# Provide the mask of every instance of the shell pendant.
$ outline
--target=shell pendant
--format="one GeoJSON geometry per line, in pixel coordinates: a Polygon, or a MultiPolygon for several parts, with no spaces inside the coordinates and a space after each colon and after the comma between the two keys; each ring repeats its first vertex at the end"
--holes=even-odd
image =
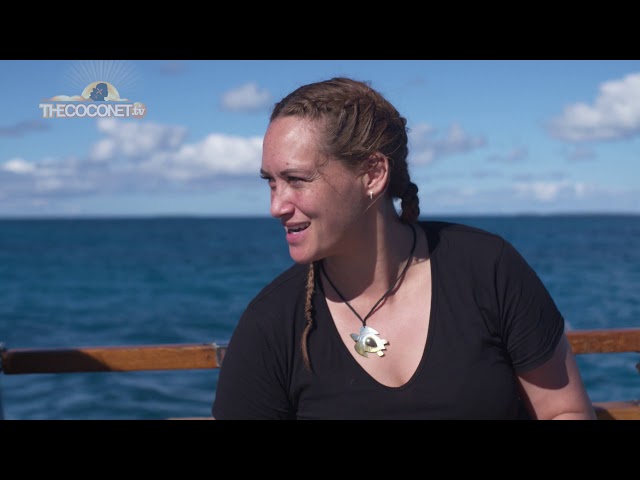
{"type": "Polygon", "coordinates": [[[380,334],[374,329],[364,325],[360,330],[359,334],[351,333],[350,336],[356,342],[354,347],[357,353],[365,357],[368,357],[368,353],[375,353],[380,357],[384,356],[385,345],[389,343],[386,339],[383,339],[378,336],[380,334]]]}

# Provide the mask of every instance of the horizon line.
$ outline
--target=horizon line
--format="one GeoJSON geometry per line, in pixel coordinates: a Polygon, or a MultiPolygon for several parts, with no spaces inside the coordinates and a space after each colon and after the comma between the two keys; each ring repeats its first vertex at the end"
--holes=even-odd
{"type": "MultiPolygon", "coordinates": [[[[253,214],[197,214],[191,213],[137,214],[81,214],[17,215],[0,215],[0,221],[33,220],[133,220],[158,219],[266,219],[277,220],[269,215],[253,214]]],[[[640,216],[640,212],[626,211],[587,211],[581,212],[568,211],[564,212],[507,212],[485,213],[469,212],[421,214],[418,220],[427,220],[431,218],[482,217],[551,217],[620,216],[640,216]]]]}

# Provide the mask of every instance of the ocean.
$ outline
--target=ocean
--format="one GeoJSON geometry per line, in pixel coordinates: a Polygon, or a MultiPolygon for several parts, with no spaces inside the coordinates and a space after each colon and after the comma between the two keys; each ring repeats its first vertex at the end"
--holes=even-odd
{"type": "MultiPolygon", "coordinates": [[[[55,348],[91,346],[227,342],[245,306],[264,285],[292,263],[279,221],[269,218],[221,218],[162,217],[109,219],[0,219],[0,341],[7,348],[55,348]]],[[[434,217],[480,227],[503,236],[515,245],[543,280],[567,322],[567,330],[640,327],[640,215],[526,215],[512,216],[434,217]]],[[[210,416],[219,370],[174,371],[0,375],[0,413],[8,420],[70,420],[155,419],[210,416]]],[[[640,400],[640,375],[635,365],[640,361],[639,353],[578,355],[578,361],[591,401],[640,400]]]]}

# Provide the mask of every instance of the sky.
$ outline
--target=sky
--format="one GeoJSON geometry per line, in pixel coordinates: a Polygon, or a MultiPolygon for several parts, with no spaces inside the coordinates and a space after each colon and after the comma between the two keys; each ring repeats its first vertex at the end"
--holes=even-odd
{"type": "Polygon", "coordinates": [[[347,76],[368,82],[388,99],[407,120],[409,131],[409,172],[419,189],[421,216],[495,214],[640,213],[640,60],[133,60],[121,60],[0,60],[0,91],[4,91],[0,116],[0,217],[219,216],[269,216],[269,188],[259,175],[263,137],[272,105],[300,85],[339,76],[347,76]],[[141,104],[145,114],[127,117],[87,116],[88,107],[72,118],[51,113],[50,105],[87,106],[94,102],[83,100],[98,82],[108,82],[107,106],[141,104]]]}

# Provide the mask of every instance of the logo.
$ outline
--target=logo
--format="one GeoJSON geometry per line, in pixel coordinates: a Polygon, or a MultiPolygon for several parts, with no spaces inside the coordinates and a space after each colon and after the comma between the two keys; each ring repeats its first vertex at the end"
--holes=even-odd
{"type": "Polygon", "coordinates": [[[70,118],[79,117],[102,118],[106,117],[127,118],[143,118],[147,111],[146,106],[140,102],[133,102],[125,98],[121,98],[115,86],[106,81],[94,81],[86,86],[80,95],[69,96],[65,95],[58,95],[48,99],[50,103],[40,103],[39,107],[42,111],[42,118],[70,118]]]}

